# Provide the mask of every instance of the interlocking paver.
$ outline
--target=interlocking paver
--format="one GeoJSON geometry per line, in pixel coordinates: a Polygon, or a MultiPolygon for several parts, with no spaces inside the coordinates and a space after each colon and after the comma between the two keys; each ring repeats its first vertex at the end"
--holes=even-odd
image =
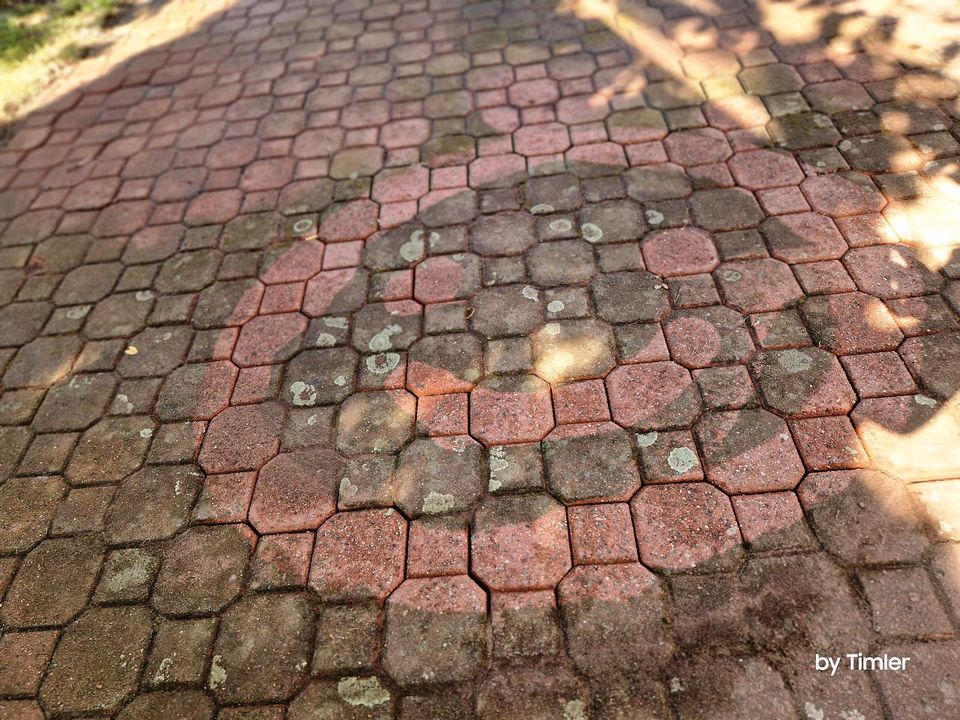
{"type": "Polygon", "coordinates": [[[558,9],[542,0],[525,5],[217,1],[204,19],[173,6],[149,21],[169,35],[141,43],[136,18],[64,82],[51,87],[0,149],[0,610],[7,633],[0,640],[0,715],[194,720],[556,718],[804,716],[913,717],[947,699],[958,580],[954,561],[959,309],[954,164],[957,84],[942,43],[951,22],[938,7],[889,10],[880,33],[856,0],[827,23],[796,1],[763,15],[740,6],[558,9]],[[916,656],[923,673],[816,673],[812,654],[877,648],[916,656]],[[802,41],[783,31],[781,19],[815,31],[802,41]]]}

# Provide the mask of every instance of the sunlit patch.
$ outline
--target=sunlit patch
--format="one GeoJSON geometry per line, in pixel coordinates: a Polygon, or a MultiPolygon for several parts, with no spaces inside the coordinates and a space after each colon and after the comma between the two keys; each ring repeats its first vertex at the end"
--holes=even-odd
{"type": "MultiPolygon", "coordinates": [[[[858,424],[857,430],[872,460],[872,466],[904,481],[926,480],[957,477],[960,473],[960,445],[957,441],[960,436],[960,401],[955,399],[946,403],[938,403],[935,412],[914,430],[909,432],[891,430],[872,420],[864,420],[858,424]]],[[[931,399],[919,395],[918,407],[927,408],[931,399]]]]}
{"type": "Polygon", "coordinates": [[[594,321],[549,322],[532,335],[534,354],[534,371],[541,378],[552,383],[563,382],[576,379],[602,376],[614,366],[615,360],[612,353],[612,335],[608,325],[594,321]]]}
{"type": "Polygon", "coordinates": [[[884,210],[885,218],[903,242],[917,248],[919,259],[932,271],[936,272],[951,262],[960,249],[960,202],[953,202],[941,197],[926,197],[912,201],[893,204],[884,210]]]}

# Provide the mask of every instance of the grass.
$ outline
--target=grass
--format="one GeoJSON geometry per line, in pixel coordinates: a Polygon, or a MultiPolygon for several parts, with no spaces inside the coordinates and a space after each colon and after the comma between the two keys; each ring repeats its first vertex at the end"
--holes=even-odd
{"type": "Polygon", "coordinates": [[[105,23],[114,15],[126,0],[49,0],[45,2],[28,2],[0,0],[0,121],[12,120],[17,111],[30,97],[48,84],[64,67],[81,58],[94,46],[105,23]]]}

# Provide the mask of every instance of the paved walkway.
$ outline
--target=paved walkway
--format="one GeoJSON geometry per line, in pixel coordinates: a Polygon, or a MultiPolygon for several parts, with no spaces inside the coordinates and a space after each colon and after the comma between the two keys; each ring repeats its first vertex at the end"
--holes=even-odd
{"type": "Polygon", "coordinates": [[[240,0],[185,35],[150,49],[29,115],[0,154],[0,719],[83,717],[125,720],[443,720],[946,719],[960,714],[960,205],[960,70],[950,45],[959,27],[933,5],[691,3],[529,2],[240,0]],[[816,671],[816,656],[910,656],[904,669],[816,671]]]}

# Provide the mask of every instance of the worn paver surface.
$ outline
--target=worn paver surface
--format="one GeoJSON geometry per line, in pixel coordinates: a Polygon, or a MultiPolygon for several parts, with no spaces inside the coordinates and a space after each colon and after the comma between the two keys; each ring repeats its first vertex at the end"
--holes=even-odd
{"type": "Polygon", "coordinates": [[[124,720],[653,720],[667,719],[946,720],[960,716],[960,78],[950,3],[689,2],[384,0],[239,0],[54,98],[22,120],[0,154],[0,719],[85,718],[124,720]],[[846,653],[910,658],[903,670],[847,664],[846,653]],[[816,666],[817,655],[842,658],[835,675],[816,666]]]}

